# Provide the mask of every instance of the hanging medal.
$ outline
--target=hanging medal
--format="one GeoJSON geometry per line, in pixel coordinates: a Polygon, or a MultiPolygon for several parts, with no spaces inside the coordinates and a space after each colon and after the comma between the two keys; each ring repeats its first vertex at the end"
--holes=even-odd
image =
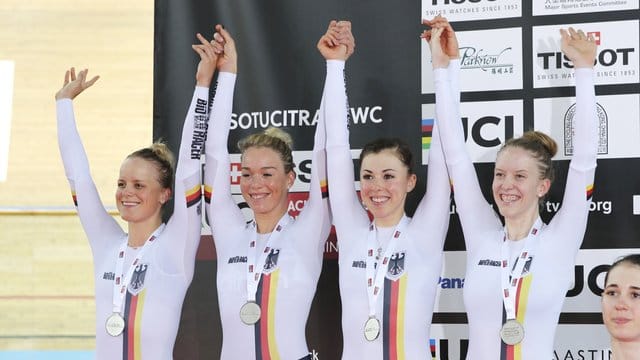
{"type": "Polygon", "coordinates": [[[524,246],[513,267],[509,265],[509,254],[506,233],[506,228],[501,249],[502,260],[501,267],[501,275],[502,295],[504,307],[507,319],[500,329],[500,336],[503,342],[508,345],[516,345],[523,341],[525,335],[524,326],[516,319],[516,297],[519,284],[526,271],[525,266],[529,258],[533,258],[534,251],[537,244],[537,238],[543,225],[542,220],[538,217],[525,240],[524,246]]]}
{"type": "Polygon", "coordinates": [[[393,233],[391,238],[382,255],[377,257],[377,245],[376,236],[377,232],[374,223],[370,224],[367,240],[366,273],[369,315],[367,320],[365,321],[363,330],[366,341],[374,341],[379,337],[381,329],[381,324],[376,315],[376,305],[380,294],[383,290],[384,281],[388,268],[391,256],[395,250],[397,243],[409,220],[406,216],[403,216],[393,233]]]}
{"type": "Polygon", "coordinates": [[[285,227],[293,219],[286,213],[279,221],[274,230],[267,240],[261,252],[257,253],[259,249],[257,243],[258,238],[256,222],[252,221],[248,226],[252,227],[253,233],[249,246],[247,260],[247,301],[241,306],[239,315],[242,322],[247,325],[254,325],[260,320],[261,314],[261,310],[260,306],[256,301],[256,294],[261,277],[269,254],[277,243],[285,227]],[[260,265],[259,269],[256,267],[260,265]]]}
{"type": "Polygon", "coordinates": [[[114,280],[112,300],[112,313],[107,319],[105,323],[106,332],[110,335],[116,337],[123,333],[125,326],[125,322],[124,318],[121,314],[125,295],[131,278],[136,268],[141,262],[142,257],[155,242],[155,241],[166,225],[162,223],[144,244],[134,259],[125,275],[124,272],[124,261],[128,238],[125,238],[119,249],[116,261],[116,275],[114,280]]]}

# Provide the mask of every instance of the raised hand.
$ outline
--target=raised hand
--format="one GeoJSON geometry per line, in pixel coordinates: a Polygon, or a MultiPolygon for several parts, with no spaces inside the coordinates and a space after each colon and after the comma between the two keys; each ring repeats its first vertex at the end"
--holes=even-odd
{"type": "Polygon", "coordinates": [[[571,27],[568,30],[560,28],[561,38],[561,47],[562,51],[573,63],[576,68],[586,67],[587,68],[593,68],[595,61],[597,46],[594,39],[591,35],[587,37],[582,30],[576,30],[571,27]]]}
{"type": "Polygon", "coordinates": [[[200,57],[196,73],[196,82],[198,86],[206,87],[210,87],[211,82],[216,68],[216,64],[218,59],[218,55],[215,50],[213,45],[198,32],[196,35],[201,44],[193,44],[192,48],[200,57]]]}
{"type": "Polygon", "coordinates": [[[429,43],[432,56],[432,65],[434,69],[439,68],[444,68],[448,67],[450,61],[450,57],[445,53],[445,49],[442,45],[441,38],[444,31],[443,27],[437,27],[431,29],[429,43]]]}
{"type": "Polygon", "coordinates": [[[455,59],[460,57],[459,52],[459,46],[455,32],[446,18],[439,15],[431,20],[424,19],[421,24],[431,27],[432,29],[424,30],[421,35],[427,42],[431,42],[431,35],[434,28],[442,28],[443,32],[440,38],[441,47],[443,48],[444,53],[448,55],[450,59],[455,59]]]}
{"type": "Polygon", "coordinates": [[[327,31],[319,40],[317,44],[317,48],[326,60],[341,60],[345,61],[355,52],[355,40],[351,31],[351,23],[348,21],[338,21],[332,20],[329,25],[327,31]]]}
{"type": "Polygon", "coordinates": [[[55,98],[57,100],[68,98],[69,99],[74,99],[78,95],[88,88],[92,86],[99,78],[99,76],[94,76],[91,80],[87,81],[86,78],[88,73],[88,69],[85,69],[79,72],[77,76],[76,75],[74,66],[65,72],[65,75],[63,87],[56,93],[55,98]]]}
{"type": "Polygon", "coordinates": [[[211,42],[218,54],[217,69],[221,72],[237,73],[237,53],[235,43],[229,32],[222,27],[219,23],[216,27],[216,33],[214,34],[214,38],[211,42]]]}

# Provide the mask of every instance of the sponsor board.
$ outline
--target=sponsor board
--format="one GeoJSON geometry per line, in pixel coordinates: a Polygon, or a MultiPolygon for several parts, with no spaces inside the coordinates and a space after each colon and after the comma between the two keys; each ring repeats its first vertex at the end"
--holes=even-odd
{"type": "Polygon", "coordinates": [[[570,26],[582,30],[595,37],[598,44],[595,68],[595,81],[596,85],[614,84],[637,83],[640,78],[638,50],[639,44],[639,21],[635,20],[620,21],[543,26],[533,27],[532,33],[533,55],[533,80],[535,88],[575,85],[573,65],[561,52],[561,42],[559,30],[570,26]]]}
{"type": "Polygon", "coordinates": [[[12,106],[14,77],[14,70],[15,66],[13,61],[3,60],[0,63],[0,182],[6,181],[7,175],[9,149],[11,129],[12,106]]]}
{"type": "MultiPolygon", "coordinates": [[[[521,28],[507,28],[503,29],[456,32],[460,48],[460,91],[483,91],[513,89],[521,89],[523,84],[522,65],[522,33],[521,28]]],[[[433,75],[430,50],[426,41],[421,40],[421,67],[422,93],[434,93],[433,75]]]]}
{"type": "Polygon", "coordinates": [[[547,0],[543,1],[532,1],[532,12],[534,16],[543,15],[574,14],[600,12],[638,9],[640,3],[636,0],[547,0]]]}
{"type": "Polygon", "coordinates": [[[458,21],[479,20],[518,17],[522,15],[521,0],[422,0],[421,14],[423,19],[431,19],[438,15],[446,16],[449,21],[458,21]]]}
{"type": "Polygon", "coordinates": [[[640,195],[633,195],[633,215],[640,215],[640,195]]]}
{"type": "MultiPolygon", "coordinates": [[[[461,118],[468,153],[474,162],[494,162],[499,148],[507,139],[521,135],[523,131],[523,100],[507,100],[505,101],[479,102],[465,102],[460,105],[461,118]]],[[[422,119],[430,119],[434,118],[435,104],[422,104],[422,119]]],[[[423,149],[422,160],[426,165],[428,151],[423,149]]]]}
{"type": "Polygon", "coordinates": [[[604,278],[610,264],[620,257],[633,253],[639,253],[640,249],[609,249],[587,250],[580,250],[577,255],[572,288],[568,291],[567,296],[563,305],[562,312],[571,313],[580,312],[593,313],[597,313],[601,312],[601,299],[600,294],[604,287],[604,278]]]}
{"type": "MultiPolygon", "coordinates": [[[[559,324],[556,330],[553,353],[541,357],[542,359],[563,360],[573,359],[590,360],[610,360],[609,337],[604,325],[571,325],[559,324]]],[[[467,325],[451,324],[432,324],[430,335],[430,343],[433,359],[444,360],[463,359],[467,356],[468,340],[468,330],[467,325]]]]}
{"type": "MultiPolygon", "coordinates": [[[[635,249],[614,249],[580,250],[577,255],[572,284],[568,291],[562,309],[562,313],[601,313],[600,295],[604,287],[604,276],[610,264],[620,257],[633,253],[640,253],[640,248],[635,249]]],[[[462,293],[464,286],[466,262],[466,251],[444,251],[443,268],[438,284],[437,299],[434,312],[461,313],[465,312],[462,293]]]]}
{"type": "MultiPolygon", "coordinates": [[[[298,216],[306,204],[309,196],[309,192],[289,192],[288,197],[288,213],[294,218],[298,216]]],[[[251,209],[241,194],[234,194],[231,196],[240,209],[245,218],[246,221],[250,221],[254,218],[253,213],[251,209]]]]}
{"type": "MultiPolygon", "coordinates": [[[[317,109],[313,110],[303,109],[282,109],[280,110],[272,110],[232,113],[230,123],[230,130],[243,129],[241,130],[254,129],[265,129],[269,127],[296,127],[301,128],[314,126],[318,123],[320,116],[320,111],[317,109]]],[[[383,121],[383,110],[382,106],[378,105],[367,106],[349,107],[349,118],[350,122],[356,125],[363,124],[381,124],[383,121]]]]}
{"type": "MultiPolygon", "coordinates": [[[[311,180],[313,151],[293,151],[293,161],[295,165],[296,178],[293,185],[290,189],[290,193],[301,192],[308,192],[311,180]]],[[[230,175],[231,193],[236,194],[241,194],[240,181],[242,175],[241,154],[230,154],[230,175]]],[[[351,153],[353,160],[358,159],[361,151],[361,149],[352,149],[351,153]]],[[[356,180],[356,189],[359,190],[359,182],[356,180]]]]}
{"type": "Polygon", "coordinates": [[[438,283],[434,312],[457,313],[464,313],[465,309],[463,299],[463,293],[466,265],[466,251],[445,251],[443,258],[443,265],[441,274],[438,283]]]}
{"type": "MultiPolygon", "coordinates": [[[[605,95],[596,97],[598,122],[598,157],[602,159],[611,158],[619,158],[640,157],[640,103],[640,95],[636,94],[626,95],[605,95]]],[[[570,159],[573,153],[573,134],[574,122],[580,120],[575,118],[575,98],[571,97],[564,98],[534,99],[535,129],[550,135],[558,144],[559,148],[554,160],[563,160],[570,159]]]]}

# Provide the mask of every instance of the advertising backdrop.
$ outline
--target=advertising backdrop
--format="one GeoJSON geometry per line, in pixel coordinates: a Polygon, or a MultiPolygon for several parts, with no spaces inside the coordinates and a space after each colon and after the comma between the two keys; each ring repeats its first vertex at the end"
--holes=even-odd
{"type": "MultiPolygon", "coordinates": [[[[351,19],[357,50],[347,63],[346,72],[350,111],[351,146],[357,174],[359,151],[365,143],[378,137],[389,136],[404,138],[417,156],[419,183],[409,199],[407,211],[410,215],[423,194],[427,171],[428,133],[422,134],[422,125],[432,123],[434,116],[434,94],[429,51],[425,42],[420,40],[421,20],[441,14],[449,19],[458,33],[461,53],[461,114],[467,146],[488,201],[496,151],[506,140],[532,128],[550,134],[560,146],[555,161],[557,178],[541,213],[546,222],[560,209],[572,146],[571,138],[575,96],[571,64],[561,53],[559,29],[571,26],[585,30],[597,38],[596,88],[599,123],[599,156],[592,207],[583,246],[576,260],[574,286],[567,294],[557,333],[553,359],[608,359],[608,338],[599,313],[600,294],[607,265],[621,255],[640,251],[640,99],[639,38],[640,20],[638,0],[551,0],[537,1],[491,0],[358,1],[348,0],[258,2],[246,0],[156,0],[154,91],[154,138],[165,138],[173,149],[177,149],[182,121],[192,93],[197,57],[190,48],[197,31],[211,38],[214,24],[221,23],[234,36],[240,57],[229,143],[232,191],[238,195],[240,160],[235,144],[240,138],[271,126],[281,127],[293,135],[297,180],[290,193],[290,211],[294,216],[303,208],[309,181],[312,143],[325,73],[325,63],[315,46],[331,19],[351,19]]],[[[219,358],[221,335],[216,294],[216,257],[210,233],[205,224],[194,279],[184,304],[181,328],[175,350],[176,359],[219,358]]],[[[433,359],[461,359],[466,355],[467,337],[466,317],[462,300],[465,270],[464,244],[455,206],[452,202],[450,227],[445,246],[445,255],[430,340],[433,359]]],[[[307,326],[307,337],[313,359],[339,359],[341,350],[340,311],[336,239],[333,233],[327,243],[323,270],[307,326]]],[[[249,219],[250,211],[239,194],[236,198],[249,219]]]]}

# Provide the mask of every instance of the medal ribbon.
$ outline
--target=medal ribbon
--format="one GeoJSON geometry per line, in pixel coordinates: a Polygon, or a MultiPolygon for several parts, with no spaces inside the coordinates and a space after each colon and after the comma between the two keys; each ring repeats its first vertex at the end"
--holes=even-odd
{"type": "Polygon", "coordinates": [[[376,237],[377,232],[374,222],[370,224],[367,240],[366,272],[367,282],[367,289],[369,309],[369,317],[375,317],[377,300],[382,290],[384,281],[388,268],[390,258],[394,251],[398,240],[401,234],[408,223],[409,219],[405,214],[396,227],[388,244],[384,252],[384,256],[376,261],[377,244],[376,237]]]}
{"type": "Polygon", "coordinates": [[[515,266],[512,271],[509,262],[509,257],[508,242],[506,234],[506,227],[501,250],[502,261],[501,268],[501,280],[503,301],[507,320],[516,320],[516,298],[518,285],[523,275],[524,268],[528,257],[533,257],[534,251],[537,244],[537,238],[543,225],[542,220],[538,217],[525,240],[524,246],[520,254],[516,259],[515,266]]]}
{"type": "Polygon", "coordinates": [[[128,236],[124,241],[119,248],[119,249],[116,261],[116,276],[114,280],[113,295],[113,313],[121,314],[124,297],[132,275],[136,267],[140,262],[143,256],[154,243],[156,239],[165,228],[165,224],[163,222],[154,232],[144,244],[136,256],[124,275],[124,263],[125,253],[128,242],[128,236]]]}
{"type": "Polygon", "coordinates": [[[292,220],[291,216],[285,213],[281,218],[273,231],[270,235],[265,244],[261,253],[257,254],[257,242],[258,238],[257,227],[255,220],[246,226],[251,226],[253,231],[252,238],[249,245],[247,260],[247,298],[249,302],[255,302],[258,285],[264,269],[265,262],[274,244],[276,244],[283,230],[292,220]],[[260,269],[255,268],[257,264],[261,264],[260,269]]]}

